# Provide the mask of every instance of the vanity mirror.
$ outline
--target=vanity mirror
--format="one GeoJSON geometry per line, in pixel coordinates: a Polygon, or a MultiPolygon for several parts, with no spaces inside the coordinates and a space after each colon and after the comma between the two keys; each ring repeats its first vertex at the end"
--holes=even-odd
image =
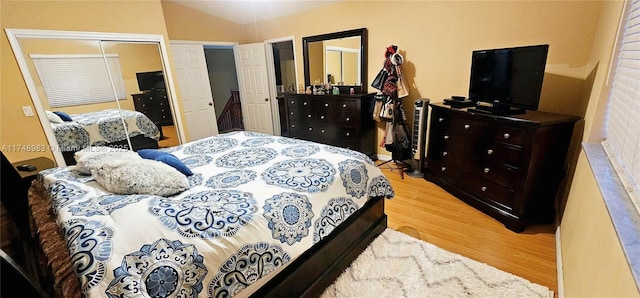
{"type": "Polygon", "coordinates": [[[342,86],[361,86],[361,93],[366,93],[367,80],[366,76],[367,72],[367,29],[364,28],[350,30],[306,37],[302,38],[305,81],[305,86],[316,85],[329,82],[333,85],[342,86]]]}
{"type": "Polygon", "coordinates": [[[179,145],[185,138],[180,126],[180,116],[176,109],[175,92],[172,86],[171,74],[167,70],[168,61],[163,39],[160,35],[81,32],[40,30],[5,29],[56,162],[60,166],[74,163],[73,153],[89,146],[106,146],[135,149],[158,148],[163,126],[170,124],[175,133],[172,145],[179,145]],[[139,88],[137,72],[161,71],[165,83],[162,92],[164,97],[145,102],[147,106],[162,106],[170,119],[161,123],[148,116],[134,100],[135,95],[143,93],[139,88]]]}

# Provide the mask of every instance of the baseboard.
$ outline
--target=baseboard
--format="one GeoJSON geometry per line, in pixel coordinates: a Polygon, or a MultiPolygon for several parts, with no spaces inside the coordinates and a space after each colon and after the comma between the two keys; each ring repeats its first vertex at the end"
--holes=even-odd
{"type": "Polygon", "coordinates": [[[556,257],[557,279],[557,289],[558,287],[557,296],[559,298],[564,298],[564,284],[563,263],[562,258],[561,239],[560,226],[558,225],[556,229],[555,235],[556,249],[556,257]]]}
{"type": "Polygon", "coordinates": [[[388,155],[384,155],[378,154],[377,155],[378,160],[387,161],[392,159],[392,156],[388,155]]]}

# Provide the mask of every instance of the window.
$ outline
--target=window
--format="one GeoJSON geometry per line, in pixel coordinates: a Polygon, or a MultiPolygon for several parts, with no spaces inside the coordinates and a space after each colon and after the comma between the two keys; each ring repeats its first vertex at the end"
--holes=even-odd
{"type": "Polygon", "coordinates": [[[50,108],[109,102],[115,101],[114,94],[114,88],[117,99],[126,99],[126,94],[118,55],[107,55],[106,60],[108,64],[108,69],[102,55],[30,55],[41,83],[50,108]],[[113,78],[113,88],[111,81],[109,77],[113,78]]]}
{"type": "Polygon", "coordinates": [[[627,2],[626,15],[622,22],[621,33],[618,43],[618,49],[614,60],[615,68],[609,101],[606,122],[606,133],[607,137],[603,144],[606,152],[636,208],[640,213],[640,203],[638,194],[640,194],[640,134],[640,0],[627,2]]]}

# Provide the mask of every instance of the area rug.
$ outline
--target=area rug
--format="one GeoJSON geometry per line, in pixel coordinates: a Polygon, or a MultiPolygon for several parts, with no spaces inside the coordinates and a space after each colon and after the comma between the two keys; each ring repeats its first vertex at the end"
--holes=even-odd
{"type": "Polygon", "coordinates": [[[553,292],[548,288],[480,262],[447,251],[426,242],[388,228],[370,244],[367,248],[335,282],[324,291],[322,298],[335,297],[470,297],[554,297],[553,292]]]}

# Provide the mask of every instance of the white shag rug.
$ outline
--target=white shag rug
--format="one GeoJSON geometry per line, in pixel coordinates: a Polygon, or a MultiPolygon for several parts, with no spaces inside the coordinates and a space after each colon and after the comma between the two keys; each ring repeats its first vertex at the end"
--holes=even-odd
{"type": "Polygon", "coordinates": [[[444,250],[431,244],[388,228],[373,241],[367,248],[335,282],[325,290],[321,297],[461,297],[554,297],[554,293],[548,288],[480,262],[444,250]]]}

